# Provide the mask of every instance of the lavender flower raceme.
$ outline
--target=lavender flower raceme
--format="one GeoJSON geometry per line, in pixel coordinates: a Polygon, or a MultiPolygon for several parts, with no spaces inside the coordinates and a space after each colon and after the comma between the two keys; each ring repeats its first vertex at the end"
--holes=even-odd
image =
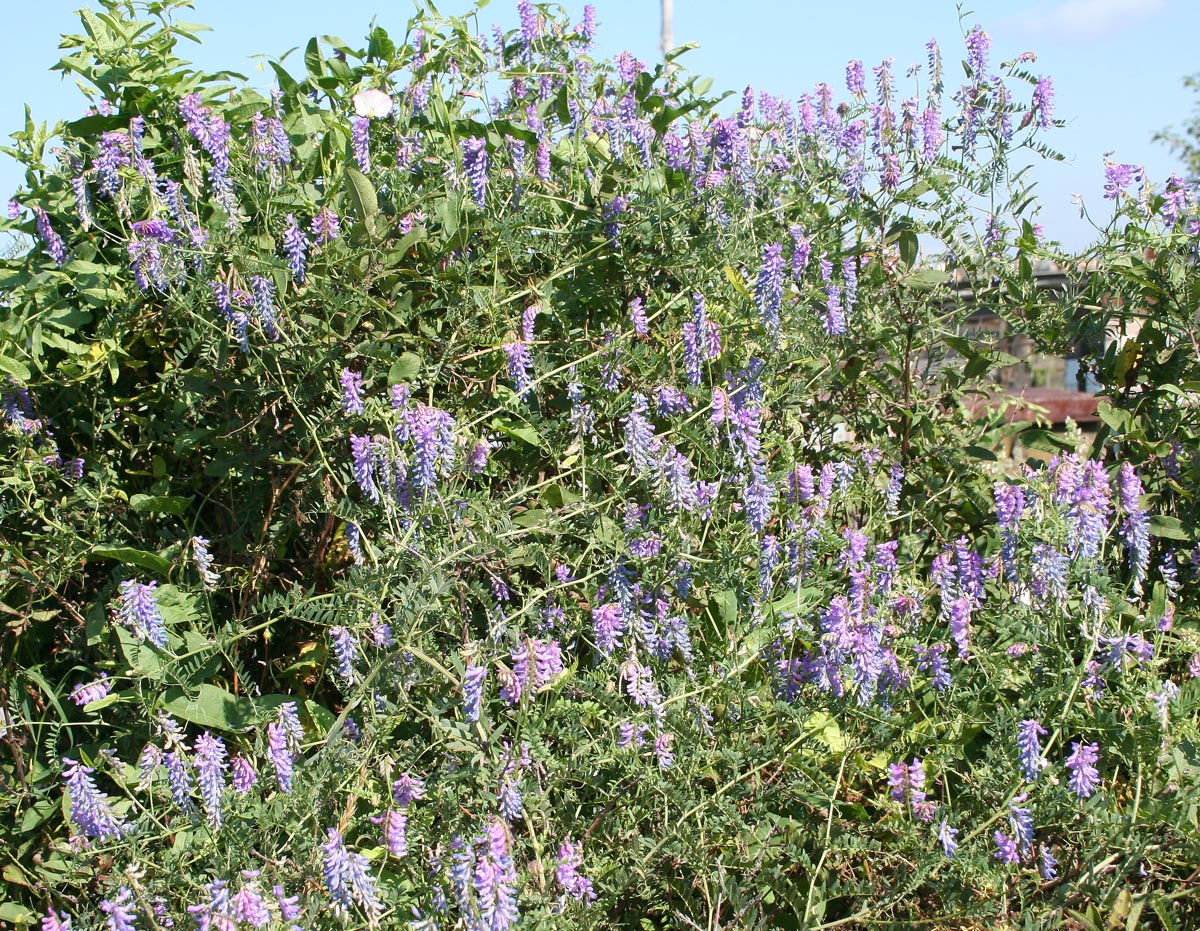
{"type": "Polygon", "coordinates": [[[286,794],[291,794],[295,755],[298,751],[303,733],[297,714],[295,702],[286,702],[279,706],[276,720],[268,724],[268,742],[267,755],[275,769],[277,782],[280,791],[286,794]]]}
{"type": "Polygon", "coordinates": [[[762,263],[755,291],[755,300],[762,324],[772,340],[777,343],[781,329],[780,310],[782,298],[784,263],[781,243],[775,242],[767,245],[764,249],[762,263]]]}
{"type": "Polygon", "coordinates": [[[114,614],[116,621],[134,633],[135,637],[141,641],[148,640],[158,648],[165,649],[167,645],[167,633],[162,615],[157,603],[156,582],[140,583],[135,580],[125,580],[120,585],[121,593],[114,614]]]}
{"type": "Polygon", "coordinates": [[[900,761],[889,766],[888,781],[891,799],[910,806],[915,816],[924,821],[933,820],[933,804],[927,801],[924,787],[926,776],[922,761],[915,758],[910,765],[900,761]]]}
{"type": "Polygon", "coordinates": [[[62,266],[66,263],[67,251],[63,239],[52,227],[47,212],[39,206],[35,206],[33,210],[36,220],[36,225],[38,233],[48,254],[57,266],[62,266]]]}
{"type": "Polygon", "coordinates": [[[999,482],[994,487],[994,495],[998,522],[1001,534],[1001,559],[1010,580],[1016,580],[1018,576],[1016,561],[1017,529],[1020,518],[1025,506],[1024,492],[1017,486],[999,482]]]}
{"type": "Polygon", "coordinates": [[[467,138],[462,144],[464,170],[471,186],[472,196],[476,206],[482,209],[486,202],[487,177],[489,164],[486,139],[480,138],[467,138]]]}
{"type": "Polygon", "coordinates": [[[505,931],[516,923],[518,916],[516,881],[517,875],[509,848],[507,828],[499,818],[492,818],[486,827],[484,836],[476,840],[479,850],[476,856],[472,880],[481,927],[487,931],[505,931]]]}
{"type": "Polygon", "coordinates": [[[250,761],[243,756],[232,757],[230,763],[232,787],[237,794],[244,795],[257,783],[257,775],[250,761]]]}
{"type": "Polygon", "coordinates": [[[968,53],[968,64],[973,80],[977,83],[986,80],[988,69],[988,56],[991,46],[990,36],[979,25],[975,25],[967,35],[966,42],[968,53]]]}
{"type": "Polygon", "coordinates": [[[1131,571],[1134,592],[1140,594],[1148,570],[1150,541],[1149,536],[1149,516],[1140,503],[1142,485],[1134,467],[1126,461],[1121,466],[1118,476],[1119,501],[1124,515],[1119,531],[1126,550],[1131,571]]]}
{"type": "Polygon", "coordinates": [[[107,680],[107,673],[101,673],[100,678],[87,683],[82,683],[74,688],[70,694],[71,700],[78,706],[84,706],[107,696],[111,691],[111,683],[107,680]]]}
{"type": "Polygon", "coordinates": [[[275,286],[269,279],[261,275],[251,276],[250,281],[255,311],[264,332],[269,339],[276,341],[281,337],[277,326],[277,313],[275,305],[275,286]]]}
{"type": "Polygon", "coordinates": [[[1037,126],[1041,129],[1048,129],[1053,126],[1054,104],[1054,91],[1052,78],[1042,75],[1038,79],[1034,89],[1031,101],[1031,108],[1035,115],[1037,126]]]}
{"type": "Polygon", "coordinates": [[[487,666],[466,665],[463,680],[463,706],[465,719],[469,722],[479,721],[481,706],[484,685],[488,672],[487,666]]]}
{"type": "Polygon", "coordinates": [[[344,413],[348,416],[364,414],[365,404],[362,394],[362,375],[349,368],[343,368],[339,379],[342,391],[342,404],[344,413]]]}
{"type": "Polygon", "coordinates": [[[1039,741],[1039,736],[1045,736],[1047,732],[1036,719],[1029,719],[1019,722],[1017,744],[1020,756],[1020,764],[1024,780],[1031,782],[1036,780],[1041,769],[1045,768],[1046,764],[1042,757],[1042,751],[1039,741]]]}
{"type": "Polygon", "coordinates": [[[210,825],[215,828],[222,824],[222,798],[225,787],[225,770],[226,750],[222,740],[206,731],[195,740],[195,763],[198,783],[207,819],[210,825]]]}
{"type": "Polygon", "coordinates": [[[357,676],[354,666],[354,662],[358,654],[358,646],[356,638],[345,627],[335,626],[330,629],[330,634],[337,663],[338,676],[348,685],[357,681],[357,676]]]}
{"type": "Polygon", "coordinates": [[[649,334],[649,327],[647,322],[643,300],[639,297],[633,299],[630,303],[628,308],[630,321],[634,328],[635,334],[640,336],[649,334]]]}
{"type": "Polygon", "coordinates": [[[574,843],[568,836],[559,847],[555,877],[564,894],[589,903],[596,898],[591,880],[579,874],[578,870],[582,863],[582,845],[574,843]]]}
{"type": "Polygon", "coordinates": [[[368,118],[354,115],[351,119],[351,143],[354,157],[360,171],[364,174],[369,174],[371,170],[370,145],[370,122],[368,118]]]}
{"type": "Polygon", "coordinates": [[[994,838],[997,849],[993,856],[1003,864],[1010,865],[1019,863],[1019,856],[1016,842],[1001,831],[997,829],[994,833],[994,838]]]}
{"type": "Polygon", "coordinates": [[[613,602],[593,608],[592,616],[596,647],[606,656],[611,655],[625,630],[625,621],[622,609],[619,603],[613,602]]]}
{"type": "Polygon", "coordinates": [[[952,859],[957,852],[959,846],[956,840],[959,831],[949,825],[948,821],[943,820],[940,825],[938,831],[938,840],[947,859],[952,859]]]}
{"type": "Polygon", "coordinates": [[[380,816],[371,818],[372,823],[383,824],[383,835],[384,845],[391,855],[401,859],[407,856],[408,851],[407,836],[407,816],[400,811],[390,810],[380,816]]]}
{"type": "Polygon", "coordinates": [[[64,756],[63,778],[70,797],[70,817],[83,836],[102,840],[117,839],[126,832],[127,826],[113,810],[111,800],[97,788],[91,775],[94,770],[64,756]]]}
{"type": "Polygon", "coordinates": [[[1105,172],[1104,199],[1118,200],[1129,185],[1142,179],[1143,169],[1139,166],[1130,164],[1116,163],[1105,160],[1105,172]]]}
{"type": "Polygon", "coordinates": [[[1023,807],[1019,804],[1025,802],[1026,796],[1022,794],[1013,799],[1009,806],[1009,820],[1014,832],[1019,849],[1022,854],[1028,853],[1032,848],[1034,832],[1033,818],[1031,810],[1023,807]]]}
{"type": "Polygon", "coordinates": [[[1048,882],[1056,879],[1058,862],[1048,847],[1042,845],[1040,850],[1041,864],[1040,870],[1043,880],[1048,882]]]}
{"type": "Polygon", "coordinates": [[[136,911],[131,901],[132,897],[131,890],[125,886],[121,886],[116,897],[112,900],[104,899],[100,902],[100,910],[106,914],[105,925],[108,931],[135,931],[136,911]]]}
{"type": "Polygon", "coordinates": [[[301,284],[305,281],[306,269],[307,241],[293,214],[289,213],[286,217],[287,225],[283,234],[283,246],[289,267],[296,282],[301,284]]]}
{"type": "Polygon", "coordinates": [[[205,589],[212,590],[219,584],[220,579],[218,574],[213,568],[214,562],[208,548],[210,544],[208,539],[200,536],[196,536],[191,539],[194,562],[202,584],[205,589]]]}
{"type": "Polygon", "coordinates": [[[518,340],[505,343],[503,347],[507,363],[509,377],[513,382],[514,390],[518,397],[523,398],[527,395],[532,385],[531,369],[532,361],[527,343],[518,340]]]}
{"type": "Polygon", "coordinates": [[[337,214],[327,207],[323,207],[313,219],[310,225],[310,231],[317,246],[324,246],[340,237],[340,220],[337,214]]]}
{"type": "Polygon", "coordinates": [[[323,878],[335,912],[343,917],[348,915],[354,904],[358,904],[366,914],[371,925],[377,924],[382,907],[374,879],[370,876],[368,860],[362,854],[348,850],[343,837],[337,828],[327,828],[327,841],[322,846],[323,854],[323,878]]]}
{"type": "Polygon", "coordinates": [[[1097,743],[1086,745],[1079,741],[1072,743],[1072,752],[1065,762],[1066,767],[1070,772],[1068,784],[1080,800],[1088,797],[1095,793],[1101,782],[1099,772],[1095,765],[1099,756],[1099,748],[1097,743]]]}

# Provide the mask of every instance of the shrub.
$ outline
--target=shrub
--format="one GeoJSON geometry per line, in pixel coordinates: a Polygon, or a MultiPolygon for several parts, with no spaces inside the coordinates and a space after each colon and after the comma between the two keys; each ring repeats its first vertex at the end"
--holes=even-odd
{"type": "MultiPolygon", "coordinates": [[[[519,31],[479,37],[473,20],[422,12],[398,42],[376,26],[362,47],[311,40],[299,78],[275,61],[276,90],[262,95],[231,74],[191,71],[174,47],[195,32],[160,2],[140,15],[115,0],[84,18],[59,68],[80,78],[91,105],[82,119],[15,135],[28,178],[6,227],[32,237],[29,252],[0,264],[5,298],[5,609],[6,879],[16,894],[0,918],[111,927],[315,927],[410,922],[413,927],[830,927],[928,920],[965,926],[1155,913],[1165,925],[1197,915],[1188,876],[1196,860],[1196,629],[1173,547],[1192,496],[1147,450],[1118,463],[1109,437],[1068,439],[1047,467],[1005,472],[991,450],[1013,427],[967,403],[1010,358],[962,334],[971,313],[957,287],[1048,343],[1099,325],[1084,307],[1045,301],[1031,263],[1054,254],[1038,237],[1026,183],[1009,161],[1053,126],[1051,87],[1017,60],[992,68],[987,33],[969,30],[964,84],[949,96],[936,43],[921,93],[905,98],[885,61],[870,94],[853,62],[844,103],[824,84],[795,104],[748,89],[732,116],[682,67],[591,61],[592,13],[579,26],[522,0],[519,31]],[[921,247],[951,254],[945,269],[919,259],[921,247]]],[[[1192,282],[1181,234],[1146,230],[1147,241],[1176,243],[1171,274],[1192,282]]],[[[1102,289],[1126,266],[1115,260],[1087,286],[1102,289]]]]}

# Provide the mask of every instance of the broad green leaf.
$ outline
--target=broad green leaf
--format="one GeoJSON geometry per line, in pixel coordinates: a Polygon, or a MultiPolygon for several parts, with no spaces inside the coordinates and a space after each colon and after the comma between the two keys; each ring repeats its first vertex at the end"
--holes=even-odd
{"type": "Polygon", "coordinates": [[[255,705],[249,698],[235,696],[224,689],[206,682],[193,691],[187,691],[179,687],[168,688],[164,694],[162,705],[174,716],[202,727],[230,732],[243,730],[255,722],[257,717],[255,705]]]}
{"type": "Polygon", "coordinates": [[[1150,517],[1149,527],[1151,535],[1163,538],[1184,541],[1190,541],[1194,539],[1194,532],[1189,532],[1178,518],[1168,515],[1155,514],[1150,517]]]}
{"type": "Polygon", "coordinates": [[[0,371],[17,379],[22,382],[30,381],[31,373],[27,366],[20,362],[5,356],[0,356],[0,371]]]}
{"type": "Polygon", "coordinates": [[[412,382],[418,375],[422,367],[422,361],[421,357],[411,352],[404,352],[397,357],[389,369],[387,379],[389,385],[412,382]]]}
{"type": "Polygon", "coordinates": [[[191,496],[160,496],[137,494],[130,497],[130,506],[136,513],[164,513],[179,516],[185,514],[193,499],[191,496]]]}
{"type": "Polygon", "coordinates": [[[377,237],[377,217],[379,210],[377,194],[371,182],[356,168],[347,166],[345,170],[346,174],[346,190],[356,211],[363,220],[368,235],[372,238],[377,237]]]}
{"type": "Polygon", "coordinates": [[[169,574],[171,567],[170,561],[154,553],[129,547],[106,545],[97,545],[90,551],[89,557],[97,558],[112,559],[125,564],[137,566],[146,569],[164,577],[169,574]]]}

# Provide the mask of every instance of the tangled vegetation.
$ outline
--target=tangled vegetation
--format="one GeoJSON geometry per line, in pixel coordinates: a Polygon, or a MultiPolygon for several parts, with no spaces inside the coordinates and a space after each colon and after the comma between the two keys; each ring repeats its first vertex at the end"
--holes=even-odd
{"type": "Polygon", "coordinates": [[[519,3],[519,29],[481,33],[480,13],[446,19],[429,6],[399,36],[375,26],[362,46],[313,39],[299,63],[273,62],[274,90],[189,68],[176,46],[199,30],[173,18],[185,2],[107,2],[86,12],[59,65],[90,97],[81,119],[14,134],[27,178],[0,227],[27,236],[29,250],[0,262],[2,711],[0,922],[122,931],[408,926],[419,929],[970,927],[1188,928],[1198,924],[1200,636],[1194,580],[1200,391],[1196,203],[1180,181],[1157,191],[1135,166],[1107,165],[1114,218],[1092,253],[1075,263],[1043,240],[1023,166],[1054,129],[1053,85],[1023,55],[996,65],[986,31],[969,29],[962,66],[929,43],[928,69],[901,79],[886,62],[790,101],[753,89],[729,101],[681,66],[593,60],[594,12],[575,26],[553,7],[519,3]],[[1074,351],[1103,389],[1100,432],[1055,434],[977,402],[1012,359],[967,326],[982,306],[1050,352],[1074,351]],[[1033,271],[1045,259],[1069,269],[1066,292],[1048,296],[1033,271]],[[1015,434],[1045,457],[1016,465],[996,453],[1015,434]]]}

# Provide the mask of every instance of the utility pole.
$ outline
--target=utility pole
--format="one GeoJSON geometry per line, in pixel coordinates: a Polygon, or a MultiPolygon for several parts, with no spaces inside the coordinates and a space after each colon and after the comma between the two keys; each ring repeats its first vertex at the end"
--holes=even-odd
{"type": "Polygon", "coordinates": [[[661,0],[662,19],[661,20],[661,35],[660,48],[664,58],[674,47],[672,28],[673,10],[673,0],[661,0]]]}

